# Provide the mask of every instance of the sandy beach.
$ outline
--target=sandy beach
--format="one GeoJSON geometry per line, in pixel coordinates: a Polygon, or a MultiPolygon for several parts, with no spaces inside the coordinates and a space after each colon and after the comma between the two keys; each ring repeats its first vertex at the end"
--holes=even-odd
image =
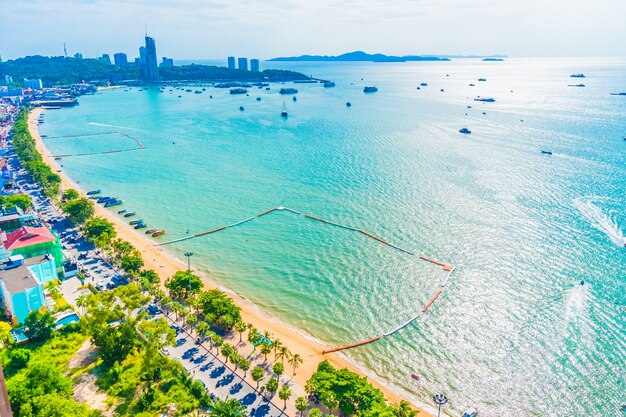
{"type": "MultiPolygon", "coordinates": [[[[269,331],[274,337],[279,339],[291,352],[300,354],[303,359],[303,364],[297,369],[297,373],[292,381],[297,387],[293,387],[294,394],[291,401],[297,396],[302,395],[305,382],[315,370],[320,361],[326,359],[336,367],[349,369],[360,374],[365,375],[341,354],[335,353],[324,355],[320,352],[329,347],[272,317],[260,309],[248,300],[228,289],[219,286],[208,276],[202,275],[206,288],[219,288],[228,292],[240,308],[243,319],[261,331],[269,331]]],[[[162,248],[158,247],[143,234],[137,233],[126,224],[100,205],[95,205],[96,214],[105,218],[114,224],[119,237],[133,244],[142,254],[146,268],[155,270],[161,277],[163,281],[177,271],[186,269],[186,263],[172,256],[162,248]]],[[[35,109],[30,112],[28,122],[30,131],[45,162],[58,172],[62,179],[62,190],[73,188],[84,194],[84,190],[67,176],[45,147],[37,129],[37,118],[43,109],[35,109]]],[[[408,398],[402,398],[378,381],[368,376],[372,384],[383,391],[388,400],[395,403],[408,398]]],[[[420,416],[432,416],[422,405],[414,407],[420,411],[420,416]]],[[[293,405],[286,410],[295,415],[293,405]]],[[[289,366],[286,374],[292,373],[289,366]]]]}

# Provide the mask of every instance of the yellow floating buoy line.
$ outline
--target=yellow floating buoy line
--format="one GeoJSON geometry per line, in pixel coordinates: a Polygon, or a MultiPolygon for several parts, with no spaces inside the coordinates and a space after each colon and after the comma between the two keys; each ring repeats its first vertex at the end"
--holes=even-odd
{"type": "Polygon", "coordinates": [[[387,241],[364,230],[334,222],[309,214],[303,213],[286,207],[278,206],[232,224],[219,227],[211,230],[172,240],[165,242],[155,244],[155,246],[163,246],[208,235],[241,225],[276,211],[287,211],[314,221],[331,225],[363,234],[367,237],[404,253],[408,255],[416,257],[423,261],[431,263],[441,267],[445,274],[445,276],[438,289],[424,306],[413,316],[408,320],[389,331],[380,335],[361,341],[325,350],[321,353],[324,354],[344,350],[371,343],[394,334],[412,323],[426,312],[435,302],[442,293],[446,286],[455,267],[451,265],[431,259],[423,255],[417,255],[413,252],[390,243],[387,241]]]}

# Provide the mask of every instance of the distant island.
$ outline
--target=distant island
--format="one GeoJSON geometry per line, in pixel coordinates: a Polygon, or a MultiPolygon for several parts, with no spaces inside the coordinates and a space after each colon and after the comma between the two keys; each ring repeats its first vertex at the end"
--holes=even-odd
{"type": "Polygon", "coordinates": [[[302,61],[335,62],[400,62],[423,61],[449,61],[450,59],[445,57],[429,56],[418,56],[414,55],[402,56],[391,56],[378,53],[374,54],[369,54],[362,51],[355,51],[336,56],[308,55],[303,55],[295,57],[279,57],[273,58],[267,61],[287,62],[302,61]]]}
{"type": "Polygon", "coordinates": [[[370,54],[362,51],[355,51],[336,56],[316,55],[304,55],[292,57],[278,57],[270,59],[267,61],[286,62],[308,61],[329,62],[403,62],[426,61],[449,61],[454,58],[466,58],[483,59],[483,61],[503,61],[506,55],[415,55],[395,56],[382,54],[378,53],[374,54],[370,54]]]}
{"type": "MultiPolygon", "coordinates": [[[[11,75],[16,85],[20,85],[22,79],[41,79],[44,86],[49,86],[87,82],[101,83],[106,82],[118,84],[130,81],[139,81],[141,77],[139,67],[133,64],[123,65],[114,65],[98,59],[80,59],[69,57],[28,56],[6,61],[0,63],[0,76],[7,74],[11,75]]],[[[255,72],[215,66],[192,64],[159,69],[160,81],[288,81],[310,79],[306,75],[292,71],[271,69],[260,72],[255,72]]]]}

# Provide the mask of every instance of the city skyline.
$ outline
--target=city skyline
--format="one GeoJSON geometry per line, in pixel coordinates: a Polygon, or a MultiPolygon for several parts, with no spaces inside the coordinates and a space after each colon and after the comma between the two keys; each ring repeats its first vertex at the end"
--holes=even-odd
{"type": "Polygon", "coordinates": [[[463,54],[526,56],[619,56],[624,54],[620,39],[622,19],[626,14],[626,4],[617,0],[597,0],[592,8],[559,0],[547,3],[536,0],[510,2],[503,4],[489,0],[477,0],[471,3],[463,0],[430,1],[389,0],[382,4],[360,1],[351,1],[340,6],[324,1],[312,4],[288,0],[281,0],[268,5],[244,2],[228,2],[217,0],[201,5],[185,0],[172,4],[160,1],[150,2],[143,0],[121,2],[114,7],[99,0],[70,5],[66,0],[20,2],[8,9],[0,33],[2,41],[0,53],[5,60],[27,55],[63,55],[63,43],[67,43],[68,57],[78,52],[93,57],[121,52],[134,56],[136,39],[144,33],[144,22],[151,35],[160,40],[160,49],[164,55],[178,60],[191,59],[221,59],[226,56],[255,56],[264,59],[280,56],[308,54],[337,54],[357,50],[395,55],[420,54],[426,55],[463,54]],[[33,23],[26,28],[21,23],[25,19],[33,23]]]}

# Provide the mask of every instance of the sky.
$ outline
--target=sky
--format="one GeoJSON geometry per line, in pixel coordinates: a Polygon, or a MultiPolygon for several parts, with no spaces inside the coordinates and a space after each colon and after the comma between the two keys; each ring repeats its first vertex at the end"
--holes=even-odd
{"type": "Polygon", "coordinates": [[[143,43],[144,27],[156,40],[158,55],[182,59],[223,59],[230,55],[263,58],[307,54],[333,55],[356,50],[394,55],[445,54],[502,54],[521,57],[600,56],[626,56],[626,0],[321,0],[0,0],[0,54],[4,60],[27,55],[62,55],[64,41],[69,55],[80,52],[86,57],[125,51],[131,59],[138,55],[137,47],[143,43]]]}

